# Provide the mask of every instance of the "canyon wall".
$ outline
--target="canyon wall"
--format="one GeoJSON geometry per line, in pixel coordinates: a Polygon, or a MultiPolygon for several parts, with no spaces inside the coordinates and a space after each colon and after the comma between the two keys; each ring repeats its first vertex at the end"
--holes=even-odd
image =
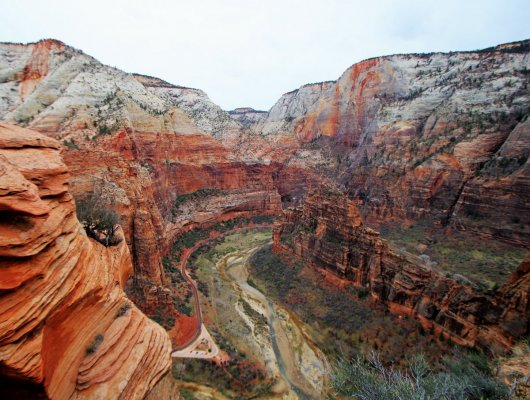
{"type": "Polygon", "coordinates": [[[530,297],[530,258],[526,259],[505,285],[498,290],[480,293],[452,279],[442,276],[424,264],[421,259],[410,254],[394,249],[373,230],[363,225],[361,216],[354,202],[343,195],[330,192],[322,192],[309,197],[302,207],[292,208],[285,212],[283,219],[274,225],[273,236],[275,252],[295,255],[311,266],[328,270],[358,287],[367,289],[375,302],[386,305],[390,312],[397,315],[409,315],[417,318],[424,328],[463,345],[480,347],[499,352],[509,349],[514,342],[529,333],[530,297]]]}
{"type": "Polygon", "coordinates": [[[294,135],[301,144],[293,158],[303,158],[303,150],[319,153],[324,161],[315,166],[322,174],[333,176],[340,189],[357,201],[362,215],[373,225],[392,220],[407,222],[427,218],[440,225],[451,224],[458,229],[468,229],[481,235],[526,247],[530,246],[529,153],[530,73],[529,40],[474,52],[393,55],[371,59],[352,65],[337,81],[305,86],[285,95],[273,106],[267,117],[253,128],[264,135],[294,135]]]}
{"type": "Polygon", "coordinates": [[[7,398],[13,397],[64,399],[115,398],[132,399],[143,398],[169,368],[171,346],[167,333],[158,325],[142,314],[124,294],[123,289],[126,281],[133,271],[128,248],[123,240],[116,246],[106,247],[88,238],[76,217],[74,200],[68,189],[68,170],[60,155],[60,143],[33,131],[0,123],[0,270],[0,372],[1,377],[0,393],[7,398]]]}
{"type": "Polygon", "coordinates": [[[242,126],[247,128],[261,121],[266,117],[268,113],[266,111],[256,110],[252,108],[248,107],[241,107],[227,112],[231,117],[239,122],[242,126]]]}
{"type": "MultiPolygon", "coordinates": [[[[281,209],[280,197],[275,187],[275,180],[281,180],[285,174],[273,174],[279,167],[275,164],[261,162],[252,155],[243,158],[233,152],[233,146],[240,142],[242,126],[208,98],[201,90],[173,85],[156,78],[128,73],[103,65],[93,58],[56,40],[45,40],[25,45],[0,43],[0,116],[3,120],[30,127],[63,141],[65,161],[71,172],[70,186],[72,194],[82,200],[87,193],[96,192],[102,201],[119,213],[125,238],[133,257],[135,284],[146,286],[138,289],[161,294],[165,279],[161,260],[178,236],[192,227],[231,217],[278,214],[281,209]],[[180,204],[185,196],[194,192],[210,194],[199,203],[190,201],[180,204]]],[[[140,304],[145,311],[152,308],[150,304],[140,304]]]]}
{"type": "Polygon", "coordinates": [[[121,128],[152,132],[205,133],[217,136],[231,127],[237,131],[238,123],[210,101],[203,91],[171,85],[157,79],[130,74],[102,64],[93,58],[59,41],[50,39],[24,45],[7,43],[0,43],[0,116],[4,121],[32,128],[67,142],[72,146],[80,146],[96,137],[109,135],[121,128]],[[222,118],[226,120],[225,124],[220,123],[222,118]]]}
{"type": "Polygon", "coordinates": [[[71,171],[70,190],[79,200],[92,191],[120,214],[125,239],[133,257],[135,289],[149,295],[142,309],[151,310],[171,297],[161,261],[171,245],[185,231],[238,216],[277,215],[283,205],[299,204],[308,192],[324,185],[337,188],[354,199],[364,221],[376,227],[391,220],[407,224],[426,217],[439,226],[449,226],[524,247],[530,246],[529,155],[530,122],[527,118],[529,107],[529,41],[473,52],[397,55],[370,59],[351,66],[338,80],[307,85],[286,94],[266,114],[246,108],[227,113],[212,102],[203,91],[171,84],[154,77],[127,73],[104,65],[91,57],[56,40],[45,40],[30,44],[0,44],[0,119],[32,128],[63,141],[65,161],[71,171]]]}

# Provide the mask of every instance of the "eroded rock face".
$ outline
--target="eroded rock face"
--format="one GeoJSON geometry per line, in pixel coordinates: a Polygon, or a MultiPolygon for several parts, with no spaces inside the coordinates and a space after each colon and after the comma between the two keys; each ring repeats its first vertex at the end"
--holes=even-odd
{"type": "Polygon", "coordinates": [[[275,187],[273,172],[278,167],[273,165],[244,163],[232,159],[229,149],[210,136],[121,130],[115,135],[109,136],[90,149],[70,150],[65,153],[65,158],[73,175],[71,182],[73,194],[80,196],[97,188],[102,188],[102,194],[120,214],[126,239],[132,250],[135,264],[135,276],[147,278],[156,285],[165,282],[160,260],[175,239],[191,225],[214,221],[230,214],[235,216],[276,215],[281,211],[280,197],[275,187]],[[186,207],[177,207],[179,197],[205,189],[213,194],[193,202],[186,207]]]}
{"type": "MultiPolygon", "coordinates": [[[[274,215],[280,211],[280,199],[286,204],[298,204],[311,189],[326,183],[347,192],[356,201],[364,220],[374,225],[394,220],[405,222],[425,218],[495,240],[503,240],[519,246],[530,246],[530,222],[528,144],[530,122],[525,117],[529,110],[528,81],[528,42],[477,52],[379,57],[353,65],[336,81],[308,85],[284,95],[266,115],[245,109],[235,110],[231,116],[216,105],[200,90],[176,86],[152,77],[124,73],[58,41],[48,40],[26,45],[0,44],[0,118],[37,129],[64,141],[66,162],[71,171],[71,193],[80,197],[96,188],[121,215],[124,235],[133,255],[134,271],[144,293],[163,293],[143,308],[147,310],[166,302],[161,260],[172,242],[187,230],[239,216],[274,215]],[[206,192],[199,200],[176,206],[184,195],[206,192]]],[[[0,210],[13,211],[18,207],[34,207],[36,212],[46,212],[40,204],[0,203],[0,210]]],[[[35,199],[34,189],[22,185],[16,189],[20,199],[35,199]]],[[[51,179],[48,190],[58,190],[51,179]]],[[[36,162],[36,177],[43,171],[36,162]]]]}
{"type": "Polygon", "coordinates": [[[37,395],[55,399],[110,398],[141,399],[169,369],[171,345],[167,334],[161,327],[143,315],[125,296],[123,288],[132,271],[131,259],[125,241],[108,248],[88,238],[76,217],[74,200],[68,189],[68,171],[61,158],[59,143],[36,132],[0,123],[0,316],[0,372],[3,377],[0,392],[8,396],[17,396],[17,382],[31,382],[37,395]]]}
{"type": "Polygon", "coordinates": [[[374,225],[391,220],[406,221],[428,218],[441,225],[451,224],[459,229],[469,229],[482,235],[526,247],[530,246],[528,187],[529,172],[528,115],[530,108],[529,41],[475,52],[396,55],[370,59],[353,65],[335,82],[307,86],[283,96],[270,111],[268,117],[254,127],[258,132],[270,136],[290,134],[295,136],[303,148],[318,152],[327,161],[312,166],[302,159],[303,151],[293,152],[293,158],[335,176],[350,197],[357,200],[361,213],[374,225]]]}
{"type": "Polygon", "coordinates": [[[268,113],[266,111],[256,110],[252,108],[248,107],[241,107],[227,112],[231,117],[239,122],[242,126],[247,128],[251,126],[256,124],[266,118],[268,113]]]}
{"type": "Polygon", "coordinates": [[[190,224],[222,217],[227,214],[270,214],[279,212],[279,198],[274,187],[274,180],[288,176],[284,174],[272,175],[281,165],[258,161],[259,153],[243,157],[232,150],[231,145],[241,149],[242,126],[199,90],[173,85],[156,78],[127,73],[101,64],[91,57],[58,41],[47,40],[25,45],[0,43],[0,94],[0,116],[3,120],[29,126],[63,141],[65,148],[65,160],[70,169],[72,193],[79,198],[95,189],[120,214],[125,236],[132,253],[136,275],[157,284],[165,282],[160,260],[171,242],[190,224]],[[187,211],[184,215],[173,208],[177,197],[203,189],[215,189],[229,193],[227,205],[223,205],[222,197],[212,197],[212,202],[206,208],[187,211]]]}
{"type": "Polygon", "coordinates": [[[126,73],[115,68],[103,65],[93,58],[57,40],[44,40],[26,45],[0,42],[0,118],[5,121],[29,127],[77,146],[83,146],[96,136],[114,133],[121,127],[141,131],[156,132],[203,133],[218,137],[236,136],[241,129],[241,125],[215,104],[200,90],[176,86],[155,78],[126,73]]]}
{"type": "Polygon", "coordinates": [[[344,196],[328,192],[310,196],[301,207],[287,210],[282,221],[275,224],[273,234],[275,252],[294,254],[313,266],[326,269],[351,282],[356,286],[368,289],[374,301],[385,304],[393,314],[415,316],[426,329],[433,328],[436,334],[440,333],[463,345],[483,347],[500,352],[509,348],[515,340],[521,338],[529,332],[530,258],[526,260],[505,285],[497,292],[478,293],[456,281],[442,276],[431,270],[416,257],[393,249],[373,230],[363,225],[360,215],[354,203],[344,196]]]}

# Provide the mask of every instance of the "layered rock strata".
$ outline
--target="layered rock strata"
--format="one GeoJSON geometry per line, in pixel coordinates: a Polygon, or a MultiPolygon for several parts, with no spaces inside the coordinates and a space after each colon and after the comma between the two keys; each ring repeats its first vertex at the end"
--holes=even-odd
{"type": "MultiPolygon", "coordinates": [[[[521,246],[530,246],[530,209],[528,183],[530,172],[528,161],[529,153],[530,73],[529,40],[474,52],[395,55],[375,58],[353,64],[337,81],[305,86],[282,97],[254,130],[268,136],[294,135],[305,150],[318,152],[325,161],[313,166],[325,173],[332,174],[351,198],[357,199],[362,214],[375,225],[393,220],[406,222],[426,218],[441,225],[453,224],[457,229],[469,229],[488,238],[493,238],[521,246]]],[[[303,150],[292,154],[303,164],[310,165],[303,157],[303,150]]]]}
{"type": "Polygon", "coordinates": [[[241,107],[227,112],[231,117],[239,122],[242,126],[247,128],[252,126],[256,124],[266,118],[268,114],[266,111],[256,110],[252,108],[248,107],[241,107]]]}
{"type": "Polygon", "coordinates": [[[167,333],[158,325],[143,315],[125,296],[123,288],[132,271],[131,259],[125,240],[116,246],[106,247],[88,238],[76,217],[74,200],[68,189],[68,170],[60,155],[60,144],[54,140],[30,130],[0,123],[0,373],[2,380],[0,392],[7,396],[19,396],[21,386],[34,388],[32,395],[55,399],[113,398],[134,399],[143,398],[169,368],[171,346],[167,333]]]}
{"type": "Polygon", "coordinates": [[[164,282],[161,259],[177,236],[193,226],[231,216],[276,215],[281,211],[280,196],[275,188],[273,173],[275,166],[262,164],[249,164],[232,160],[228,149],[211,136],[196,134],[192,135],[150,132],[136,132],[124,129],[106,138],[90,149],[72,149],[65,153],[65,158],[74,176],[71,181],[73,193],[81,198],[85,193],[99,190],[101,194],[121,216],[126,239],[133,253],[136,275],[145,277],[157,285],[164,282]],[[194,193],[199,193],[190,201],[182,201],[194,193]]]}
{"type": "Polygon", "coordinates": [[[499,352],[510,348],[514,341],[523,337],[529,333],[530,284],[529,257],[503,286],[496,292],[479,293],[456,281],[438,274],[422,263],[420,259],[410,254],[396,251],[373,230],[363,225],[360,214],[354,203],[342,195],[330,193],[319,193],[308,198],[303,207],[293,208],[285,212],[283,220],[276,224],[273,231],[274,252],[294,254],[312,266],[329,270],[360,288],[366,288],[374,301],[386,305],[391,312],[397,315],[410,315],[418,319],[424,327],[464,345],[486,348],[499,352]]]}

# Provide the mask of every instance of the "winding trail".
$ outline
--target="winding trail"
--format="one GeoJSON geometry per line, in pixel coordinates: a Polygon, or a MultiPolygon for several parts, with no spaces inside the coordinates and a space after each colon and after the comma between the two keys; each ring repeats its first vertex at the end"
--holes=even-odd
{"type": "Polygon", "coordinates": [[[186,268],[189,257],[198,249],[209,242],[216,239],[236,233],[243,232],[252,229],[261,229],[272,228],[272,224],[259,224],[257,225],[247,226],[233,229],[225,232],[212,232],[210,237],[195,243],[193,247],[184,249],[181,258],[179,269],[180,272],[191,288],[194,299],[195,314],[198,322],[197,326],[192,336],[183,344],[174,348],[172,352],[172,357],[185,358],[201,358],[210,359],[219,355],[219,349],[211,337],[203,323],[202,318],[202,314],[197,286],[194,280],[188,274],[186,268]],[[209,346],[209,351],[201,353],[196,349],[201,346],[209,346]]]}

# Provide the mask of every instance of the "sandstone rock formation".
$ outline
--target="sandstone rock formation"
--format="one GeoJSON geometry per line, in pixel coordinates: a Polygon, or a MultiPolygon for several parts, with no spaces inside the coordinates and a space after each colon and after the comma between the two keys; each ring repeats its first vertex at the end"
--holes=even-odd
{"type": "Polygon", "coordinates": [[[248,107],[240,107],[242,108],[237,108],[228,112],[229,115],[240,123],[244,127],[249,127],[256,124],[264,119],[268,114],[266,111],[255,110],[255,109],[248,107]]]}
{"type": "Polygon", "coordinates": [[[422,263],[421,259],[410,254],[396,251],[373,230],[363,225],[360,215],[353,201],[340,194],[322,192],[309,197],[302,207],[289,209],[285,214],[283,220],[275,225],[273,235],[275,252],[293,254],[315,267],[324,268],[349,281],[355,286],[368,289],[373,301],[385,304],[392,313],[399,315],[410,315],[418,319],[424,327],[464,345],[483,347],[498,353],[510,348],[514,341],[529,334],[530,301],[530,257],[526,260],[505,285],[496,292],[479,293],[452,279],[440,275],[422,263]]]}
{"type": "Polygon", "coordinates": [[[23,394],[31,398],[44,397],[53,399],[114,398],[132,399],[143,398],[170,367],[170,342],[166,331],[142,314],[125,296],[123,288],[132,271],[131,259],[125,241],[108,248],[88,238],[76,217],[74,201],[68,189],[68,171],[60,156],[60,143],[33,131],[0,123],[0,316],[0,370],[1,380],[0,393],[8,399],[23,394]]]}
{"type": "MultiPolygon", "coordinates": [[[[528,117],[530,110],[529,40],[518,43],[472,52],[395,55],[371,59],[352,65],[337,81],[307,86],[283,96],[271,109],[267,118],[258,123],[255,129],[266,136],[294,134],[304,149],[320,153],[325,162],[313,165],[325,174],[333,175],[350,197],[357,200],[362,214],[375,225],[391,220],[406,221],[428,218],[441,225],[451,224],[458,229],[470,229],[486,237],[502,240],[522,246],[530,246],[528,187],[529,172],[528,117]]],[[[292,155],[297,158],[303,152],[299,150],[292,155]]]]}
{"type": "MultiPolygon", "coordinates": [[[[65,160],[72,174],[71,193],[80,198],[95,189],[120,215],[125,239],[132,253],[136,289],[150,294],[150,304],[142,304],[144,311],[170,302],[161,261],[173,241],[187,230],[238,216],[276,215],[283,204],[298,204],[311,189],[326,184],[347,192],[357,205],[364,221],[374,227],[391,220],[408,222],[426,217],[439,225],[470,231],[487,239],[500,240],[522,247],[530,247],[529,158],[529,41],[473,52],[386,56],[364,61],[351,66],[337,81],[310,84],[284,95],[266,115],[244,108],[228,113],[213,103],[202,90],[177,86],[152,77],[127,73],[107,66],[57,40],[44,40],[30,45],[0,44],[0,119],[31,127],[63,141],[65,160]],[[194,201],[183,201],[194,193],[194,201]]],[[[2,207],[18,207],[11,201],[2,207]]]]}
{"type": "Polygon", "coordinates": [[[223,144],[238,142],[241,125],[208,99],[205,93],[199,90],[175,86],[156,78],[126,73],[101,64],[93,58],[58,41],[45,40],[27,45],[0,44],[0,93],[0,118],[35,128],[51,136],[62,139],[65,146],[65,159],[73,176],[71,181],[73,194],[80,197],[96,188],[121,216],[126,239],[132,251],[136,275],[146,277],[157,285],[164,281],[161,260],[169,245],[180,233],[184,225],[216,218],[226,213],[269,214],[279,212],[279,200],[273,181],[282,179],[282,174],[273,175],[279,166],[257,162],[255,157],[246,157],[244,163],[223,144]],[[226,207],[219,197],[207,209],[189,210],[181,216],[174,207],[176,197],[205,188],[231,192],[226,207]],[[222,143],[211,136],[223,139],[222,143]]]}
{"type": "Polygon", "coordinates": [[[130,74],[102,64],[93,58],[56,40],[49,39],[25,45],[6,43],[0,44],[0,118],[6,121],[29,127],[76,145],[81,145],[94,136],[108,135],[122,128],[156,132],[205,133],[215,136],[238,135],[241,125],[208,99],[205,93],[199,90],[172,85],[158,79],[135,74],[130,74]]]}

